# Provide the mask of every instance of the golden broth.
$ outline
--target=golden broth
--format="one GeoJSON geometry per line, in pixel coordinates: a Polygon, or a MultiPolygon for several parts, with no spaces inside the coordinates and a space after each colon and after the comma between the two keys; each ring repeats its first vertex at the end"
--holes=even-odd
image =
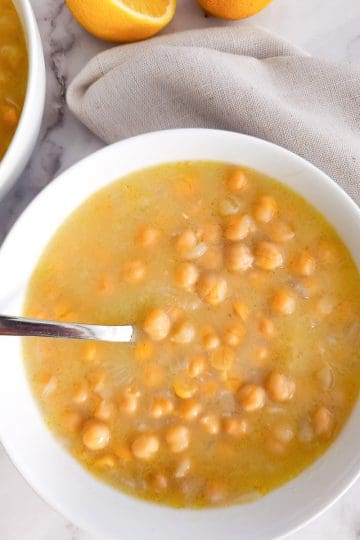
{"type": "Polygon", "coordinates": [[[358,396],[360,373],[360,278],[351,256],[333,229],[311,205],[285,186],[256,171],[215,162],[182,162],[141,170],[97,192],[70,216],[55,235],[38,264],[30,282],[24,314],[47,319],[105,324],[137,323],[138,329],[135,344],[115,344],[29,339],[24,344],[25,364],[31,386],[48,426],[79,462],[99,478],[133,495],[174,506],[198,507],[246,502],[263,495],[299,474],[326,450],[341,430],[358,396]]]}

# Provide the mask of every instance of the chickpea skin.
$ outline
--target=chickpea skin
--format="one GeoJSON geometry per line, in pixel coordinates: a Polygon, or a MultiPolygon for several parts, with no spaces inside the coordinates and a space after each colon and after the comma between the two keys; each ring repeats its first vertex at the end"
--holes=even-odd
{"type": "Polygon", "coordinates": [[[278,314],[286,315],[290,315],[295,312],[296,304],[296,300],[294,295],[290,291],[284,290],[279,290],[274,296],[271,303],[271,307],[272,311],[278,314]]]}
{"type": "Polygon", "coordinates": [[[334,424],[334,419],[332,414],[329,409],[324,406],[319,406],[316,410],[313,416],[312,421],[313,426],[316,436],[323,437],[327,438],[331,436],[333,430],[334,424]]]}
{"type": "Polygon", "coordinates": [[[246,174],[243,170],[239,169],[235,169],[229,176],[227,180],[227,186],[230,191],[235,192],[241,192],[245,191],[248,187],[248,178],[246,174]]]}
{"type": "Polygon", "coordinates": [[[226,219],[225,226],[224,235],[227,240],[237,242],[245,239],[249,234],[255,230],[255,226],[252,218],[249,215],[246,214],[242,215],[237,215],[231,216],[226,219]]]}
{"type": "Polygon", "coordinates": [[[174,278],[175,282],[178,286],[183,288],[188,289],[192,288],[196,283],[199,277],[199,272],[197,268],[193,263],[187,262],[183,262],[176,268],[174,278]]]}
{"type": "Polygon", "coordinates": [[[178,463],[175,469],[175,478],[179,479],[180,478],[184,478],[190,472],[191,466],[191,461],[189,457],[183,457],[178,463]]]}
{"type": "Polygon", "coordinates": [[[144,460],[149,460],[155,456],[158,451],[160,446],[158,438],[152,434],[142,434],[137,437],[131,445],[131,449],[133,454],[137,459],[144,460]]]}
{"type": "Polygon", "coordinates": [[[269,223],[275,216],[278,210],[277,204],[274,198],[270,196],[262,196],[256,203],[254,209],[254,214],[255,218],[258,222],[265,223],[269,223]]]}
{"type": "Polygon", "coordinates": [[[109,443],[111,435],[108,427],[105,423],[95,420],[89,420],[85,425],[83,429],[83,434],[82,439],[85,446],[89,449],[93,451],[104,449],[109,443]]]}
{"type": "Polygon", "coordinates": [[[119,409],[127,414],[131,415],[135,413],[138,407],[138,394],[137,392],[132,390],[133,389],[127,389],[120,395],[119,400],[119,409]]]}
{"type": "Polygon", "coordinates": [[[283,256],[281,252],[277,246],[273,243],[264,241],[258,244],[255,249],[255,265],[259,268],[270,271],[274,270],[282,266],[284,261],[283,256]]]}
{"type": "Polygon", "coordinates": [[[175,453],[179,453],[187,449],[189,445],[190,441],[190,434],[189,430],[186,426],[180,425],[173,425],[175,426],[170,426],[167,430],[165,434],[165,439],[170,448],[171,451],[175,453]]]}
{"type": "Polygon", "coordinates": [[[220,340],[219,338],[212,328],[207,328],[204,332],[202,336],[202,340],[203,344],[204,347],[207,351],[216,349],[220,344],[220,340]]]}
{"type": "Polygon", "coordinates": [[[115,404],[112,402],[108,400],[102,400],[96,408],[94,414],[95,418],[102,421],[106,422],[112,419],[115,413],[115,404]]]}
{"type": "Polygon", "coordinates": [[[232,305],[233,309],[233,310],[237,316],[241,318],[244,323],[248,320],[249,312],[249,308],[244,302],[239,299],[235,300],[232,305]]]}
{"type": "Polygon", "coordinates": [[[281,373],[277,372],[272,372],[269,376],[266,381],[266,390],[270,398],[275,401],[282,402],[288,401],[292,399],[294,395],[296,387],[295,383],[292,379],[285,375],[281,373]]]}
{"type": "Polygon", "coordinates": [[[223,340],[225,344],[232,347],[236,347],[240,345],[243,341],[245,333],[245,330],[243,326],[239,324],[232,324],[232,325],[228,327],[225,331],[223,335],[223,340]]]}
{"type": "Polygon", "coordinates": [[[84,381],[76,385],[73,395],[73,402],[74,402],[78,404],[82,404],[86,402],[88,400],[89,394],[88,384],[84,381]]]}
{"type": "Polygon", "coordinates": [[[252,267],[254,261],[254,257],[249,247],[240,243],[236,243],[228,246],[226,250],[226,268],[231,272],[244,272],[252,267]]]}
{"type": "Polygon", "coordinates": [[[208,273],[201,276],[198,282],[197,288],[198,292],[204,301],[213,306],[217,306],[218,305],[225,300],[226,295],[227,291],[227,283],[225,279],[221,276],[217,274],[213,273],[208,273]]]}
{"type": "Polygon", "coordinates": [[[147,315],[145,319],[143,324],[143,328],[147,335],[154,341],[160,341],[166,338],[170,332],[171,324],[170,318],[168,316],[163,310],[159,309],[152,309],[147,315]]]}
{"type": "Polygon", "coordinates": [[[138,283],[144,280],[146,273],[146,266],[144,262],[139,259],[135,259],[137,260],[130,261],[125,265],[124,272],[124,280],[128,283],[138,283]]]}
{"type": "Polygon", "coordinates": [[[173,384],[173,389],[177,397],[184,399],[189,399],[197,393],[198,389],[198,384],[192,379],[184,377],[178,376],[175,380],[173,384]]]}
{"type": "Polygon", "coordinates": [[[261,333],[265,336],[269,338],[273,337],[275,333],[275,329],[273,321],[271,319],[264,317],[262,317],[259,322],[259,329],[261,333]]]}
{"type": "Polygon", "coordinates": [[[262,386],[254,384],[246,384],[240,388],[237,394],[238,400],[243,409],[247,412],[255,411],[261,408],[265,405],[266,395],[265,391],[262,386]]]}
{"type": "Polygon", "coordinates": [[[155,492],[160,493],[166,490],[168,486],[168,479],[164,473],[159,472],[151,476],[150,483],[150,484],[152,488],[155,492]]]}
{"type": "Polygon", "coordinates": [[[161,234],[160,230],[150,225],[145,225],[139,230],[136,236],[136,244],[141,247],[147,249],[152,248],[156,246],[160,238],[161,234]]]}

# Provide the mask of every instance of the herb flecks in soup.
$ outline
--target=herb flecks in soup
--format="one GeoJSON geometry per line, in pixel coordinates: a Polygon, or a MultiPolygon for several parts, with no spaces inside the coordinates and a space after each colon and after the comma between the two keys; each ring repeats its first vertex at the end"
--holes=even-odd
{"type": "Polygon", "coordinates": [[[27,58],[27,51],[22,27],[16,10],[11,0],[0,0],[0,161],[5,153],[9,145],[17,127],[20,117],[24,101],[26,89],[28,69],[27,58]]]}
{"type": "Polygon", "coordinates": [[[255,171],[220,163],[196,162],[165,165],[138,172],[111,185],[92,196],[60,228],[41,259],[30,283],[25,314],[48,319],[111,324],[138,322],[136,343],[126,345],[76,342],[29,340],[25,343],[25,363],[32,387],[48,425],[75,457],[93,473],[105,481],[133,495],[176,506],[200,507],[251,501],[296,476],[324,452],[343,426],[358,396],[360,355],[360,281],[358,272],[344,244],[323,217],[303,199],[279,183],[255,171]]]}

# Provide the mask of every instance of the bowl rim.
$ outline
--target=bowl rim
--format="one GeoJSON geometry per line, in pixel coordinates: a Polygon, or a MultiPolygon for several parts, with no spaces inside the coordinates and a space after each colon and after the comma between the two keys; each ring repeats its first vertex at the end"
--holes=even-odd
{"type": "MultiPolygon", "coordinates": [[[[61,174],[38,195],[22,214],[9,233],[0,251],[0,261],[1,261],[12,239],[19,231],[25,227],[29,217],[34,211],[40,202],[44,203],[50,193],[55,192],[61,184],[69,184],[70,177],[79,173],[84,166],[105,160],[114,153],[121,150],[125,151],[133,145],[142,145],[149,146],[158,143],[157,139],[163,140],[180,135],[184,140],[192,137],[217,138],[223,139],[236,137],[239,142],[245,141],[249,144],[265,148],[280,156],[281,154],[314,174],[321,182],[335,193],[346,204],[349,211],[355,218],[360,226],[360,210],[353,200],[332,180],[324,173],[302,158],[285,149],[266,141],[245,135],[225,131],[193,128],[195,129],[180,129],[163,131],[144,134],[124,140],[104,148],[83,159],[61,174]]],[[[325,494],[322,501],[316,501],[316,507],[303,516],[298,518],[296,524],[280,532],[275,537],[284,537],[300,529],[321,514],[347,491],[360,475],[360,456],[357,456],[357,461],[352,470],[342,477],[333,487],[333,492],[327,496],[325,494]]],[[[93,523],[91,525],[75,514],[72,508],[67,507],[66,503],[58,499],[50,493],[46,486],[39,484],[15,457],[10,446],[5,443],[5,447],[11,459],[21,473],[40,496],[47,501],[57,510],[84,529],[92,532],[100,536],[104,534],[103,530],[93,523]]],[[[108,178],[102,183],[101,187],[108,185],[117,178],[108,178]]],[[[342,433],[324,455],[325,457],[342,437],[342,433]]],[[[168,512],[174,511],[165,507],[159,507],[168,512]]],[[[144,166],[134,167],[134,170],[141,170],[144,166]]],[[[358,266],[360,266],[360,252],[357,258],[358,266]]],[[[202,513],[211,513],[213,510],[203,510],[202,513]]],[[[190,510],[179,510],[183,515],[190,510]]],[[[165,157],[163,163],[176,160],[170,160],[165,157]]],[[[89,195],[82,196],[83,202],[89,195]]],[[[353,412],[345,427],[350,423],[353,412]]],[[[222,161],[215,157],[214,161],[222,161]]],[[[37,261],[32,265],[35,266],[37,261]]],[[[314,463],[319,462],[322,458],[314,463]]],[[[99,188],[92,192],[96,192],[99,188]]]]}
{"type": "Polygon", "coordinates": [[[28,64],[28,78],[24,103],[19,122],[13,137],[0,163],[0,197],[6,194],[23,170],[37,141],[44,112],[46,87],[45,65],[43,49],[39,31],[35,16],[29,0],[12,0],[19,16],[24,33],[27,46],[28,64]]]}

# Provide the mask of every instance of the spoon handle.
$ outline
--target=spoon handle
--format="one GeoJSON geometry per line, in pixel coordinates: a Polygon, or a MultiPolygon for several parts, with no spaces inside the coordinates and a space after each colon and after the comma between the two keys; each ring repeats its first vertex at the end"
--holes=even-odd
{"type": "Polygon", "coordinates": [[[48,321],[19,317],[0,315],[0,336],[27,336],[51,338],[55,338],[89,340],[95,340],[113,342],[130,342],[132,338],[134,330],[132,326],[108,326],[92,325],[63,322],[48,321]]]}

